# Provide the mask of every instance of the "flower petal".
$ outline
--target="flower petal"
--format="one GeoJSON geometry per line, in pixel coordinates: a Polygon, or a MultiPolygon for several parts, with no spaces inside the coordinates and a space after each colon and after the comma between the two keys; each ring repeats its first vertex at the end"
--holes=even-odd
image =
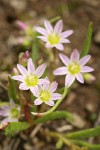
{"type": "Polygon", "coordinates": [[[53,31],[53,27],[52,26],[48,20],[45,20],[44,23],[46,29],[48,33],[49,33],[53,31]]]}
{"type": "Polygon", "coordinates": [[[85,56],[79,60],[80,65],[84,66],[82,65],[84,65],[90,60],[91,56],[89,55],[87,55],[85,56]]]}
{"type": "Polygon", "coordinates": [[[55,75],[63,75],[67,74],[67,67],[60,67],[56,69],[53,73],[55,75]]]}
{"type": "Polygon", "coordinates": [[[26,69],[26,68],[19,64],[17,64],[17,67],[20,72],[23,76],[26,76],[28,73],[26,69]]]}
{"type": "Polygon", "coordinates": [[[63,54],[60,53],[59,56],[63,63],[67,66],[69,65],[70,61],[68,57],[63,54]]]}
{"type": "Polygon", "coordinates": [[[54,32],[57,33],[61,33],[63,28],[63,21],[61,20],[59,20],[56,24],[54,28],[54,32]]]}
{"type": "Polygon", "coordinates": [[[48,82],[44,82],[43,85],[43,89],[47,89],[46,90],[48,89],[50,85],[50,81],[47,79],[45,79],[49,81],[48,82]]]}
{"type": "Polygon", "coordinates": [[[36,68],[35,74],[40,78],[43,74],[45,70],[47,65],[45,64],[40,65],[37,69],[36,68]]]}
{"type": "Polygon", "coordinates": [[[42,104],[42,101],[38,98],[34,101],[34,105],[38,105],[42,104]]]}
{"type": "Polygon", "coordinates": [[[50,48],[54,47],[54,46],[47,42],[46,45],[45,43],[46,48],[50,48]]]}
{"type": "Polygon", "coordinates": [[[64,46],[63,45],[59,43],[60,44],[55,45],[55,47],[59,50],[63,51],[64,50],[64,46]]]}
{"type": "Polygon", "coordinates": [[[27,68],[29,73],[34,73],[35,69],[33,62],[31,58],[28,59],[28,64],[27,68]]]}
{"type": "Polygon", "coordinates": [[[37,36],[38,38],[45,42],[47,42],[47,38],[44,36],[37,36]]]}
{"type": "Polygon", "coordinates": [[[9,116],[9,111],[7,110],[0,109],[0,116],[9,116]]]}
{"type": "Polygon", "coordinates": [[[47,102],[45,102],[46,104],[50,106],[54,106],[54,101],[50,100],[47,102]]]}
{"type": "Polygon", "coordinates": [[[8,123],[6,122],[11,122],[9,117],[7,117],[1,121],[1,124],[8,123]]]}
{"type": "Polygon", "coordinates": [[[81,73],[77,73],[79,74],[75,75],[77,80],[81,83],[84,83],[84,81],[83,77],[81,73]]]}
{"type": "Polygon", "coordinates": [[[49,81],[46,79],[39,79],[39,83],[38,84],[40,85],[45,83],[46,85],[46,83],[49,84],[49,81]]]}
{"type": "Polygon", "coordinates": [[[49,92],[53,92],[56,91],[58,84],[56,81],[54,82],[52,82],[49,89],[51,91],[49,92]]]}
{"type": "Polygon", "coordinates": [[[19,89],[22,90],[28,90],[30,88],[28,87],[27,87],[25,83],[22,83],[19,85],[19,89]]]}
{"type": "Polygon", "coordinates": [[[94,71],[95,70],[91,67],[87,66],[84,66],[82,67],[80,72],[85,73],[94,71]]]}
{"type": "Polygon", "coordinates": [[[62,95],[58,93],[52,93],[51,98],[51,100],[57,100],[62,99],[62,95]]]}
{"type": "Polygon", "coordinates": [[[62,38],[65,38],[69,36],[73,33],[73,30],[67,30],[69,31],[62,32],[61,35],[62,38]]]}
{"type": "Polygon", "coordinates": [[[25,77],[21,75],[16,75],[18,76],[13,76],[12,79],[17,80],[23,82],[25,79],[25,77]]]}
{"type": "Polygon", "coordinates": [[[38,86],[33,86],[35,87],[31,87],[30,89],[34,96],[37,97],[39,96],[39,91],[38,86]]]}
{"type": "Polygon", "coordinates": [[[80,57],[78,50],[76,48],[72,53],[70,58],[72,62],[73,61],[78,61],[79,59],[79,55],[80,57]]]}
{"type": "Polygon", "coordinates": [[[35,27],[36,31],[45,36],[47,36],[47,32],[44,28],[40,27],[36,27],[36,29],[35,27]]]}
{"type": "Polygon", "coordinates": [[[65,79],[65,85],[67,88],[71,86],[71,85],[74,81],[75,80],[75,76],[68,74],[65,79]]]}
{"type": "Polygon", "coordinates": [[[64,43],[71,43],[70,40],[66,39],[61,39],[61,41],[59,42],[64,43]]]}

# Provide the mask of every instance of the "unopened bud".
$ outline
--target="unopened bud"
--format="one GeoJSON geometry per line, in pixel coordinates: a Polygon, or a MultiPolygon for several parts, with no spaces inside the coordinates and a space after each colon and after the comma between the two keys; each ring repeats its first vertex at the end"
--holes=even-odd
{"type": "Polygon", "coordinates": [[[29,60],[30,55],[28,51],[28,49],[24,54],[23,52],[19,54],[19,63],[23,65],[24,66],[28,65],[27,64],[28,58],[29,60]]]}
{"type": "Polygon", "coordinates": [[[19,27],[21,28],[19,29],[26,30],[27,27],[25,23],[19,20],[16,22],[19,27]]]}
{"type": "Polygon", "coordinates": [[[83,75],[85,80],[87,83],[91,83],[95,80],[95,76],[90,73],[87,73],[83,75]]]}
{"type": "Polygon", "coordinates": [[[18,75],[19,73],[18,69],[15,67],[13,69],[13,75],[18,75]]]}

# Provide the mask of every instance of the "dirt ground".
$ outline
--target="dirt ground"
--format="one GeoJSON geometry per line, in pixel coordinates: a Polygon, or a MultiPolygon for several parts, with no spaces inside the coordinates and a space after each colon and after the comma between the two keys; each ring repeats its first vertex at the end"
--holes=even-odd
{"type": "MultiPolygon", "coordinates": [[[[74,113],[76,116],[76,122],[73,126],[65,120],[52,121],[52,127],[50,122],[43,125],[37,125],[38,131],[36,135],[32,134],[32,129],[21,133],[12,138],[4,136],[3,131],[0,131],[0,150],[55,150],[55,146],[56,140],[53,139],[44,135],[43,134],[43,130],[48,130],[59,131],[63,125],[71,128],[67,130],[78,130],[93,127],[100,124],[100,82],[100,23],[100,1],[98,0],[50,0],[52,1],[46,0],[0,0],[0,82],[1,80],[6,87],[7,83],[7,78],[8,74],[12,71],[12,69],[17,62],[19,52],[21,51],[19,46],[16,44],[16,40],[20,35],[20,31],[16,24],[16,20],[21,20],[34,26],[43,22],[43,19],[51,19],[57,16],[61,16],[64,22],[64,29],[74,29],[74,34],[70,38],[72,44],[65,45],[65,52],[68,56],[75,47],[80,51],[83,47],[85,36],[89,22],[92,21],[93,23],[93,34],[91,48],[90,53],[92,57],[90,64],[95,70],[93,73],[96,78],[96,80],[91,83],[85,83],[84,85],[76,84],[60,106],[59,109],[63,110],[67,110],[74,113]]],[[[8,99],[7,91],[0,85],[0,100],[5,101],[8,99]]],[[[91,138],[88,140],[93,142],[91,143],[100,143],[100,138],[91,138]]],[[[64,82],[63,77],[58,77],[56,79],[59,83],[62,87],[64,82]]],[[[61,150],[68,150],[65,146],[61,150]]]]}

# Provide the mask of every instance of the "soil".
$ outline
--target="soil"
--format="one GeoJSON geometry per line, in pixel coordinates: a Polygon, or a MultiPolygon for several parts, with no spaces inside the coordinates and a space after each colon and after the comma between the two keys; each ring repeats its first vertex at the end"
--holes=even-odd
{"type": "MultiPolygon", "coordinates": [[[[68,132],[68,130],[74,130],[74,131],[87,128],[93,127],[97,125],[100,125],[100,121],[98,121],[100,116],[100,70],[100,33],[99,35],[100,29],[100,16],[99,18],[100,10],[100,1],[98,0],[55,0],[50,1],[48,0],[0,0],[0,80],[3,85],[0,84],[0,100],[4,101],[8,101],[8,96],[5,87],[9,85],[7,83],[8,79],[8,75],[12,72],[12,69],[16,64],[18,60],[18,54],[23,50],[17,43],[17,38],[21,36],[21,32],[17,26],[16,23],[17,20],[22,20],[27,24],[31,24],[31,26],[35,26],[42,23],[44,19],[51,19],[59,16],[63,19],[64,23],[64,29],[74,29],[74,34],[70,38],[72,44],[65,45],[65,49],[64,53],[69,55],[75,47],[80,51],[82,50],[89,22],[92,21],[93,23],[93,34],[91,47],[90,52],[92,58],[89,65],[93,67],[95,70],[93,73],[96,78],[93,82],[89,83],[85,83],[84,85],[77,83],[74,86],[71,91],[59,107],[60,110],[67,110],[75,114],[76,119],[76,123],[72,125],[65,120],[62,119],[51,122],[46,123],[43,125],[37,125],[38,131],[35,135],[31,136],[32,130],[25,131],[20,133],[13,137],[5,137],[4,132],[0,130],[0,150],[55,150],[55,146],[56,140],[50,137],[46,137],[46,135],[43,135],[43,131],[48,130],[55,131],[64,130],[60,127],[66,126],[71,128],[63,132],[68,132]]],[[[63,77],[57,77],[56,79],[59,83],[61,87],[65,83],[63,77]]],[[[100,138],[91,138],[88,140],[98,144],[100,143],[100,138]]],[[[58,67],[61,63],[55,60],[58,67]]],[[[63,146],[62,150],[67,150],[66,146],[63,146]]],[[[29,52],[32,49],[29,47],[29,52]]]]}

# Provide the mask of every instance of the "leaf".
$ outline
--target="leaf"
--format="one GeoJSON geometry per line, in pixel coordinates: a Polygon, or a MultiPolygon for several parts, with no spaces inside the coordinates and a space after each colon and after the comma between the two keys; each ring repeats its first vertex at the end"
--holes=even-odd
{"type": "Polygon", "coordinates": [[[100,150],[100,144],[93,144],[89,143],[79,140],[70,140],[75,144],[76,144],[80,146],[84,146],[88,148],[90,150],[100,150]]]}
{"type": "Polygon", "coordinates": [[[81,57],[82,57],[88,54],[88,53],[90,49],[91,42],[93,29],[93,24],[94,23],[90,22],[88,28],[87,35],[86,33],[86,38],[84,44],[83,49],[81,53],[81,57]]]}
{"type": "Polygon", "coordinates": [[[39,33],[35,33],[34,38],[34,40],[32,48],[32,58],[34,63],[35,61],[35,66],[36,64],[37,59],[38,61],[39,55],[39,41],[37,37],[37,34],[39,33]]]}
{"type": "Polygon", "coordinates": [[[99,136],[100,134],[100,126],[99,126],[95,128],[86,129],[81,131],[78,131],[66,134],[65,135],[66,138],[75,139],[73,138],[77,139],[81,139],[79,138],[83,139],[95,136],[99,136]]]}
{"type": "Polygon", "coordinates": [[[73,119],[72,114],[66,111],[56,111],[54,112],[53,112],[40,118],[35,120],[34,122],[37,123],[42,123],[52,120],[64,118],[68,119],[70,121],[74,120],[73,119]]]}
{"type": "Polygon", "coordinates": [[[10,77],[12,76],[9,76],[8,81],[9,81],[9,85],[8,90],[9,99],[13,99],[16,103],[17,99],[17,95],[16,86],[16,81],[15,81],[10,77]]]}
{"type": "Polygon", "coordinates": [[[26,122],[11,122],[5,129],[5,135],[8,136],[12,136],[20,131],[24,130],[30,127],[30,124],[26,122]]]}

